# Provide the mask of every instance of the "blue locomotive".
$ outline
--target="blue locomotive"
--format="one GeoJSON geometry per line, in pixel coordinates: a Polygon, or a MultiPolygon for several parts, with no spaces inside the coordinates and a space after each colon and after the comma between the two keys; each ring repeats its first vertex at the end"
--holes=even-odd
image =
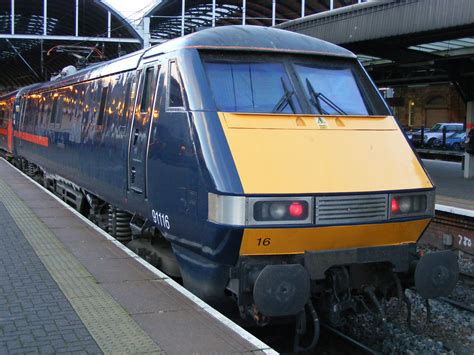
{"type": "Polygon", "coordinates": [[[425,298],[449,294],[457,280],[457,259],[449,251],[418,256],[415,245],[434,215],[434,187],[397,122],[353,53],[318,39],[276,29],[247,26],[230,26],[205,30],[86,69],[57,80],[24,88],[0,98],[0,146],[12,161],[110,233],[173,276],[180,277],[188,289],[213,304],[233,295],[242,316],[263,325],[276,318],[301,316],[306,308],[315,319],[314,307],[334,323],[338,323],[345,311],[356,310],[361,296],[376,308],[380,296],[402,296],[403,289],[414,284],[425,298]]]}

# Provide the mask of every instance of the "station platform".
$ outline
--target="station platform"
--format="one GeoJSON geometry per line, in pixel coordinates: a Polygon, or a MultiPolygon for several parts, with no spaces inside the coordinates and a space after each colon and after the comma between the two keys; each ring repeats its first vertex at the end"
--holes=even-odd
{"type": "Polygon", "coordinates": [[[160,271],[144,261],[68,206],[0,158],[0,354],[31,353],[51,354],[56,353],[167,353],[174,354],[207,353],[275,353],[271,348],[194,296],[160,271]]]}
{"type": "Polygon", "coordinates": [[[433,180],[436,186],[436,209],[445,212],[457,214],[463,214],[469,217],[474,217],[474,179],[464,179],[461,163],[436,160],[431,160],[423,159],[423,162],[430,176],[433,180]]]}

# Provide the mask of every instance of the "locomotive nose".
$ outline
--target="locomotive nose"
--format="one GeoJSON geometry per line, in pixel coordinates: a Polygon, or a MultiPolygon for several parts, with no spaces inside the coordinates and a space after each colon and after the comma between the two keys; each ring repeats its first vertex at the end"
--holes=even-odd
{"type": "Polygon", "coordinates": [[[457,283],[459,272],[457,257],[452,251],[443,251],[426,254],[420,258],[416,266],[415,273],[415,286],[419,294],[425,298],[431,298],[448,296],[452,291],[457,283]]]}
{"type": "Polygon", "coordinates": [[[254,301],[259,311],[266,316],[273,317],[295,315],[304,308],[310,297],[310,278],[308,273],[302,265],[298,264],[289,264],[285,265],[267,265],[259,274],[255,282],[253,291],[254,301]]]}

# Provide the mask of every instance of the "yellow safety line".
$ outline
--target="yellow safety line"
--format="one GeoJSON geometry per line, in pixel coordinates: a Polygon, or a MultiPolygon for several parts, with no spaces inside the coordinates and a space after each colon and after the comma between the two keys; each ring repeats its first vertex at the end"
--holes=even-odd
{"type": "Polygon", "coordinates": [[[46,225],[24,203],[0,177],[0,199],[7,209],[27,240],[71,304],[80,318],[103,352],[112,354],[125,353],[162,353],[160,348],[140,327],[130,316],[123,307],[119,304],[98,284],[96,280],[87,270],[63,245],[46,225]]]}

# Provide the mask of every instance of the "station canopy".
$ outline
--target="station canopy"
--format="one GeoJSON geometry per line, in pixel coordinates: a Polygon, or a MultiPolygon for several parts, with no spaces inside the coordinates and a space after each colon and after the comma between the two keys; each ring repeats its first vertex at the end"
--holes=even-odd
{"type": "Polygon", "coordinates": [[[183,22],[183,0],[164,0],[147,12],[144,17],[150,17],[150,33],[152,43],[166,40],[194,32],[198,30],[213,26],[236,25],[242,24],[264,26],[270,26],[301,17],[362,2],[367,0],[263,0],[184,0],[184,18],[183,22]]]}
{"type": "Polygon", "coordinates": [[[106,4],[98,1],[90,0],[38,0],[34,1],[22,0],[0,0],[0,62],[2,66],[0,73],[0,91],[4,92],[36,82],[48,80],[63,68],[69,65],[81,65],[82,63],[114,58],[121,54],[139,49],[142,45],[141,37],[133,26],[115,10],[106,4]]]}

